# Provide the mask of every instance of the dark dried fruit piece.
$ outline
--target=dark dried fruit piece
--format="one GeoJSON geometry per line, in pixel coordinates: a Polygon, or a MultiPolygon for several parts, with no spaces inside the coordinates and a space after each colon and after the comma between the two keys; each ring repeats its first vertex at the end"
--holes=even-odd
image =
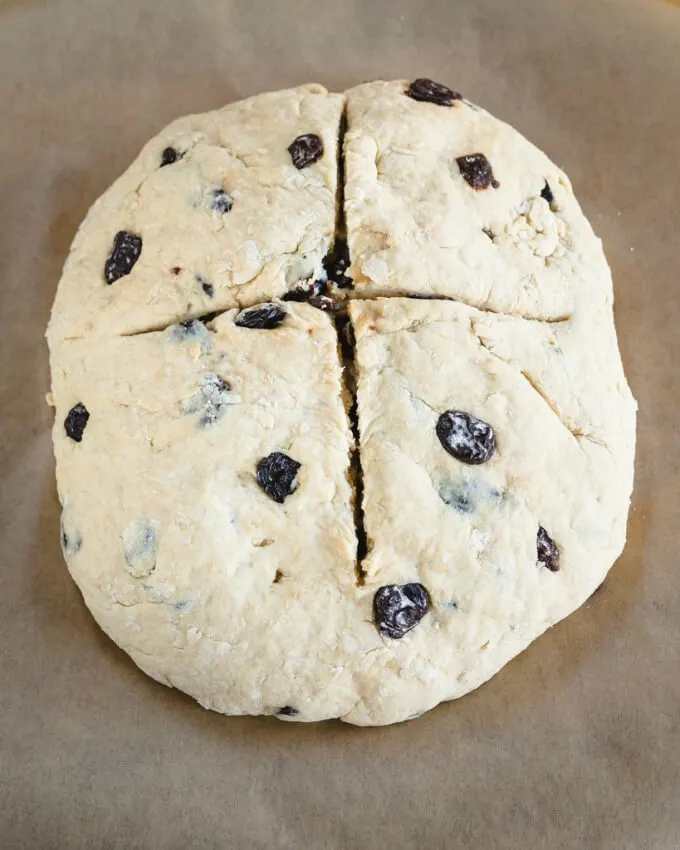
{"type": "Polygon", "coordinates": [[[111,284],[123,276],[130,274],[142,251],[142,241],[141,237],[126,231],[119,231],[114,238],[113,248],[105,264],[104,273],[107,284],[111,284]]]}
{"type": "Polygon", "coordinates": [[[324,281],[310,278],[300,286],[284,294],[282,300],[287,301],[300,302],[304,302],[315,296],[320,295],[324,292],[326,285],[324,281]]]}
{"type": "Polygon", "coordinates": [[[486,156],[480,152],[459,157],[456,160],[462,175],[468,184],[475,190],[482,190],[490,187],[497,188],[501,185],[494,177],[491,165],[486,156]]]}
{"type": "Polygon", "coordinates": [[[229,394],[232,388],[227,381],[218,375],[211,373],[204,375],[200,391],[183,403],[182,409],[185,414],[199,414],[198,425],[204,427],[211,425],[218,421],[229,404],[229,394]]]}
{"type": "Polygon", "coordinates": [[[210,333],[200,319],[189,319],[170,326],[166,329],[165,333],[170,341],[176,344],[182,344],[192,341],[199,342],[203,354],[211,345],[212,341],[210,333]]]}
{"type": "Polygon", "coordinates": [[[123,531],[122,538],[126,569],[133,577],[138,578],[148,576],[156,567],[157,544],[155,527],[148,521],[144,519],[136,519],[123,531]]]}
{"type": "Polygon", "coordinates": [[[444,413],[440,416],[436,426],[436,433],[444,449],[455,458],[465,463],[475,465],[487,462],[493,455],[495,451],[495,438],[492,426],[482,420],[462,411],[451,410],[444,413]]]}
{"type": "Polygon", "coordinates": [[[278,503],[283,503],[286,497],[292,494],[296,488],[294,481],[301,464],[281,452],[275,452],[257,462],[257,480],[259,485],[268,496],[278,503]]]}
{"type": "Polygon", "coordinates": [[[554,196],[552,191],[547,181],[546,180],[540,194],[541,197],[548,202],[551,207],[554,202],[554,196]]]}
{"type": "Polygon", "coordinates": [[[79,536],[72,538],[70,537],[62,530],[60,543],[64,554],[74,554],[78,552],[82,545],[82,540],[79,536]]]}
{"type": "Polygon", "coordinates": [[[200,284],[202,289],[205,294],[212,298],[214,295],[214,289],[213,285],[206,280],[202,275],[198,274],[194,276],[196,280],[200,284]]]}
{"type": "Polygon", "coordinates": [[[299,714],[299,710],[291,706],[283,706],[276,711],[277,715],[282,716],[295,716],[299,714]]]}
{"type": "Polygon", "coordinates": [[[284,320],[287,314],[279,305],[268,302],[240,311],[235,318],[235,323],[237,326],[254,329],[274,329],[280,326],[284,320]]]}
{"type": "Polygon", "coordinates": [[[536,542],[537,554],[537,560],[551,571],[555,572],[559,570],[559,549],[542,526],[539,526],[536,542]]]}
{"type": "Polygon", "coordinates": [[[373,604],[374,617],[376,625],[382,634],[394,639],[399,639],[416,626],[429,609],[430,601],[428,592],[421,583],[409,583],[402,585],[387,585],[379,588],[374,597],[373,604]]]}
{"type": "Polygon", "coordinates": [[[90,413],[83,404],[79,402],[70,409],[64,421],[64,426],[67,436],[77,442],[81,442],[83,433],[90,417],[90,413]]]}
{"type": "Polygon", "coordinates": [[[190,319],[179,322],[177,325],[171,327],[172,335],[178,340],[183,340],[197,337],[203,335],[205,328],[201,321],[197,319],[190,319]]]}
{"type": "MultiPolygon", "coordinates": [[[[355,434],[356,445],[359,445],[359,433],[356,390],[356,365],[355,361],[356,341],[353,325],[346,311],[342,311],[332,317],[340,349],[340,353],[343,366],[343,381],[345,389],[349,396],[351,404],[348,412],[352,428],[355,434]]],[[[360,452],[354,452],[353,456],[359,461],[360,452]]],[[[358,504],[358,493],[356,499],[358,504]]]]}
{"type": "Polygon", "coordinates": [[[312,306],[326,312],[336,312],[340,310],[342,305],[339,301],[324,295],[317,295],[309,298],[308,303],[312,306]]]}
{"type": "Polygon", "coordinates": [[[438,493],[443,502],[462,514],[470,514],[474,512],[476,507],[476,501],[474,497],[474,487],[468,482],[463,482],[457,486],[452,483],[446,483],[441,485],[438,490],[438,493]]]}
{"type": "Polygon", "coordinates": [[[229,394],[232,390],[227,380],[211,372],[203,376],[201,390],[193,395],[182,404],[182,413],[199,413],[198,424],[202,427],[211,425],[219,419],[229,403],[229,394]]]}
{"type": "Polygon", "coordinates": [[[329,281],[333,282],[338,288],[348,288],[352,286],[352,278],[345,274],[350,265],[349,249],[346,240],[340,238],[335,241],[332,251],[324,258],[323,265],[329,281]]]}
{"type": "Polygon", "coordinates": [[[208,374],[204,376],[202,390],[203,402],[201,410],[201,416],[199,420],[199,426],[204,427],[213,424],[221,417],[224,409],[228,404],[228,395],[231,390],[230,384],[221,377],[215,374],[208,374]]]}
{"type": "Polygon", "coordinates": [[[305,134],[296,138],[288,148],[294,166],[299,170],[304,168],[317,161],[324,154],[323,143],[320,137],[315,134],[305,134]]]}
{"type": "Polygon", "coordinates": [[[80,534],[77,530],[70,528],[67,530],[63,512],[60,521],[60,539],[62,550],[65,556],[78,554],[82,546],[82,538],[80,534]]]}
{"type": "Polygon", "coordinates": [[[174,147],[168,146],[163,151],[161,157],[161,167],[167,166],[173,164],[178,160],[182,158],[183,154],[179,153],[174,147]]]}
{"type": "Polygon", "coordinates": [[[212,193],[212,209],[220,214],[224,214],[230,211],[233,206],[233,200],[225,190],[221,188],[215,188],[212,193]]]}
{"type": "Polygon", "coordinates": [[[452,106],[455,100],[462,100],[462,95],[444,85],[427,78],[419,78],[410,83],[405,93],[414,100],[422,102],[428,102],[443,106],[452,106]]]}

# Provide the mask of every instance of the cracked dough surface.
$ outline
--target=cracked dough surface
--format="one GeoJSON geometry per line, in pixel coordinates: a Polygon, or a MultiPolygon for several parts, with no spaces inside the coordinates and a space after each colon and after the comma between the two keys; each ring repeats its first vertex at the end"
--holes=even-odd
{"type": "Polygon", "coordinates": [[[86,216],[65,266],[48,330],[55,409],[54,439],[65,559],[96,621],[149,675],[226,714],[276,714],[284,719],[308,721],[336,717],[361,725],[403,721],[478,686],[595,591],[623,547],[633,468],[635,406],[622,370],[613,322],[611,277],[599,243],[581,212],[565,175],[518,133],[464,100],[447,107],[410,100],[399,82],[366,84],[337,96],[316,85],[260,96],[202,116],[179,119],[155,138],[86,216]],[[308,279],[326,280],[322,261],[346,229],[354,287],[333,294],[345,299],[354,331],[353,362],[343,362],[332,318],[309,304],[276,300],[308,279]],[[465,465],[443,449],[434,429],[441,414],[455,408],[493,425],[497,452],[481,466],[465,465]],[[428,593],[428,611],[405,636],[393,640],[376,626],[373,605],[380,587],[421,583],[428,593]],[[300,464],[292,492],[279,505],[257,484],[257,463],[272,452],[282,452],[300,464]],[[117,231],[138,233],[144,244],[131,272],[108,285],[102,272],[117,231]],[[501,186],[475,192],[460,175],[455,158],[477,152],[485,153],[501,186]],[[279,327],[240,328],[235,308],[273,300],[286,313],[279,327]],[[294,168],[287,146],[307,132],[323,139],[323,157],[301,169],[294,168]],[[537,561],[537,527],[547,528],[560,551],[560,570],[553,573],[537,561]],[[78,403],[89,413],[79,440],[68,435],[64,420],[78,403]],[[338,188],[338,135],[346,109],[345,185],[338,188]],[[226,213],[212,208],[215,189],[228,193],[232,206],[226,213]],[[348,388],[356,385],[358,424],[353,435],[348,388]],[[174,162],[160,166],[166,147],[178,152],[174,162]],[[553,201],[540,195],[547,180],[553,201]],[[365,534],[368,552],[358,564],[365,534]]]}

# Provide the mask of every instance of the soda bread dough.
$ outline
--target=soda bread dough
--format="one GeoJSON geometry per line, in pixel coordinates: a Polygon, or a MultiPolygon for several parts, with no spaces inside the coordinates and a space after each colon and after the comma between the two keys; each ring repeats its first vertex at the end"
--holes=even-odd
{"type": "Polygon", "coordinates": [[[97,622],[151,677],[193,695],[202,705],[229,714],[271,714],[303,722],[335,717],[365,725],[399,722],[475,688],[595,591],[623,547],[633,468],[635,405],[623,375],[612,315],[612,285],[605,259],[564,174],[519,134],[442,85],[422,80],[366,84],[336,96],[315,85],[259,96],[206,115],[179,119],[148,144],[133,165],[92,208],[76,237],[59,286],[48,331],[55,410],[54,437],[64,556],[97,622]]]}

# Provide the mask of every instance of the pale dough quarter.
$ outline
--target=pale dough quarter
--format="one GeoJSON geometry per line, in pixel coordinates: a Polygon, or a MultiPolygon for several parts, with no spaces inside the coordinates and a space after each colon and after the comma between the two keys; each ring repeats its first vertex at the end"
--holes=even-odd
{"type": "Polygon", "coordinates": [[[624,546],[633,472],[636,407],[623,374],[614,328],[612,282],[600,243],[583,215],[566,176],[521,135],[444,85],[422,80],[367,83],[340,95],[315,84],[258,96],[207,114],[179,119],[148,143],[128,171],[95,203],[77,233],[59,285],[48,330],[62,547],[70,571],[99,625],[154,679],[185,691],[206,707],[228,714],[268,714],[299,722],[333,718],[370,726],[402,721],[478,687],[540,634],[580,606],[601,583],[624,546]]]}

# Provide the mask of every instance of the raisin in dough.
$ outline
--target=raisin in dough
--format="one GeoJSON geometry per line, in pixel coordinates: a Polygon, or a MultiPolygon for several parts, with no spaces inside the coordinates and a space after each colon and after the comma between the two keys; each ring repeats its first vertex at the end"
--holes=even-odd
{"type": "Polygon", "coordinates": [[[335,217],[337,138],[343,98],[315,84],[257,96],[213,112],[178,119],[146,145],[134,163],[93,206],[79,230],[65,265],[48,330],[49,339],[73,338],[93,334],[123,334],[163,327],[174,321],[276,297],[322,270],[321,263],[332,240],[335,217]],[[106,285],[103,259],[110,255],[117,232],[129,232],[142,239],[141,252],[129,274],[106,285]],[[297,137],[314,133],[323,141],[323,156],[303,169],[296,168],[288,148],[297,137]]]}
{"type": "Polygon", "coordinates": [[[70,571],[100,626],[153,678],[189,693],[205,706],[228,714],[268,714],[302,722],[334,717],[366,726],[402,721],[477,687],[550,626],[578,607],[599,584],[624,546],[634,455],[635,405],[622,372],[613,320],[611,279],[604,255],[562,172],[515,131],[441,85],[378,82],[335,96],[316,84],[254,98],[206,115],[180,119],[159,135],[93,208],[77,234],[60,283],[49,327],[62,548],[70,571]],[[344,301],[355,334],[322,310],[338,307],[322,290],[344,301]],[[460,442],[460,423],[473,430],[460,442]]]}

